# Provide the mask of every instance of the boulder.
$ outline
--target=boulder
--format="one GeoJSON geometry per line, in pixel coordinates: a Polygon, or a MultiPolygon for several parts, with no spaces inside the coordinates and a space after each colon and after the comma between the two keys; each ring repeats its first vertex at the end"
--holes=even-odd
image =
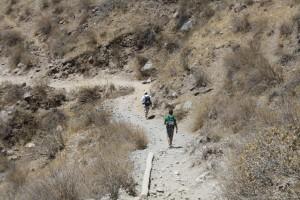
{"type": "Polygon", "coordinates": [[[21,69],[26,68],[26,65],[22,63],[18,63],[17,66],[17,68],[21,69]]]}
{"type": "Polygon", "coordinates": [[[155,67],[154,67],[152,62],[150,61],[149,61],[141,68],[141,72],[148,73],[150,73],[154,71],[155,69],[155,67]]]}
{"type": "Polygon", "coordinates": [[[33,96],[31,92],[27,92],[23,95],[23,99],[26,101],[30,101],[30,98],[31,100],[33,96]]]}

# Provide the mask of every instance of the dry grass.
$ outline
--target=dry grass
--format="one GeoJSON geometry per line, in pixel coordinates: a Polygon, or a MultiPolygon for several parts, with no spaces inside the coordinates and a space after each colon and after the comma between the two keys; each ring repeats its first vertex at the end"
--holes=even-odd
{"type": "Polygon", "coordinates": [[[194,131],[196,131],[202,128],[203,128],[204,124],[210,119],[209,114],[211,110],[212,106],[212,105],[211,101],[203,101],[201,104],[201,106],[198,106],[196,110],[193,114],[195,115],[195,119],[193,128],[191,129],[194,131]]]}
{"type": "Polygon", "coordinates": [[[193,130],[195,131],[200,129],[206,126],[210,126],[211,122],[217,121],[219,125],[221,125],[225,128],[231,129],[233,133],[238,133],[246,128],[251,126],[251,121],[255,116],[255,102],[252,96],[237,96],[233,97],[223,94],[222,96],[218,95],[213,97],[207,101],[203,102],[202,103],[195,112],[195,120],[193,130]]]}
{"type": "Polygon", "coordinates": [[[20,142],[23,143],[27,143],[25,142],[31,141],[32,137],[34,136],[36,132],[37,122],[35,117],[32,113],[25,110],[19,108],[14,111],[13,111],[11,119],[5,124],[1,125],[4,126],[1,130],[0,136],[2,140],[7,142],[8,144],[13,145],[20,142]]]}
{"type": "Polygon", "coordinates": [[[36,33],[37,33],[41,34],[45,36],[49,36],[49,33],[50,35],[54,27],[51,17],[47,16],[45,16],[41,18],[37,21],[36,26],[36,33]]]}
{"type": "Polygon", "coordinates": [[[242,149],[232,161],[230,168],[232,171],[232,176],[227,186],[225,191],[229,199],[239,199],[243,198],[258,199],[296,199],[300,196],[300,191],[297,185],[300,181],[299,175],[300,173],[300,157],[299,150],[300,144],[299,129],[292,130],[288,130],[280,128],[273,128],[267,130],[262,133],[256,134],[252,141],[242,149]]]}
{"type": "Polygon", "coordinates": [[[5,45],[7,47],[11,47],[22,44],[24,40],[24,39],[20,32],[13,30],[8,30],[6,31],[2,31],[0,35],[0,39],[1,43],[5,45]]]}
{"type": "Polygon", "coordinates": [[[135,75],[138,80],[141,80],[148,76],[148,75],[142,72],[141,70],[144,65],[148,62],[148,59],[142,56],[137,56],[135,59],[134,67],[134,71],[135,75]]]}
{"type": "Polygon", "coordinates": [[[1,154],[0,155],[0,173],[2,173],[9,169],[10,165],[9,162],[6,157],[1,154]]]}
{"type": "Polygon", "coordinates": [[[93,104],[97,102],[97,101],[101,99],[101,95],[104,91],[104,89],[99,86],[94,86],[96,87],[86,87],[80,88],[77,94],[77,99],[78,103],[83,104],[93,104]]]}
{"type": "Polygon", "coordinates": [[[203,69],[199,68],[194,68],[196,69],[192,69],[192,73],[196,83],[196,87],[206,87],[210,82],[208,76],[204,71],[203,69]]]}
{"type": "Polygon", "coordinates": [[[246,33],[250,31],[251,29],[251,25],[248,19],[248,15],[243,15],[239,16],[233,16],[233,17],[231,21],[232,30],[234,33],[243,32],[241,33],[246,33]]]}
{"type": "Polygon", "coordinates": [[[58,167],[60,168],[54,169],[50,168],[48,173],[43,177],[36,179],[30,180],[26,186],[22,189],[23,193],[22,195],[19,193],[17,197],[22,200],[28,199],[35,200],[49,200],[47,199],[60,200],[62,199],[67,200],[79,200],[85,197],[81,195],[87,193],[83,191],[86,189],[83,178],[84,174],[76,168],[58,167]]]}
{"type": "Polygon", "coordinates": [[[32,54],[29,53],[27,49],[26,49],[21,45],[19,45],[12,48],[9,50],[10,54],[9,62],[9,66],[12,70],[17,68],[20,63],[24,64],[25,66],[25,68],[19,70],[27,70],[33,67],[34,66],[35,60],[32,54]]]}
{"type": "Polygon", "coordinates": [[[22,187],[25,184],[28,173],[28,172],[25,168],[21,168],[20,166],[12,165],[8,174],[7,178],[9,182],[12,186],[14,191],[16,191],[22,187]]]}
{"type": "Polygon", "coordinates": [[[291,22],[285,22],[287,23],[283,23],[280,27],[279,29],[281,37],[287,37],[291,35],[293,33],[294,29],[294,24],[291,22]]]}
{"type": "Polygon", "coordinates": [[[24,88],[20,85],[16,85],[6,82],[8,83],[2,83],[0,86],[0,107],[2,107],[15,104],[18,101],[23,97],[24,93],[24,88]]]}
{"type": "Polygon", "coordinates": [[[225,88],[228,92],[232,93],[236,93],[238,92],[254,94],[258,95],[265,91],[265,90],[282,82],[281,74],[277,72],[269,63],[267,59],[260,53],[259,49],[253,45],[250,45],[250,47],[240,47],[237,51],[227,55],[224,59],[224,63],[228,70],[227,77],[227,82],[225,88]]]}

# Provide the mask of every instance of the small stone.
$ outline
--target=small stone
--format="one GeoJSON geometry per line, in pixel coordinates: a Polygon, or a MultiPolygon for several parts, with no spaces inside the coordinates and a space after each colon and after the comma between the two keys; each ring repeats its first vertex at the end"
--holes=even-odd
{"type": "Polygon", "coordinates": [[[164,190],[162,188],[158,188],[157,187],[156,192],[160,193],[164,193],[164,190]]]}
{"type": "Polygon", "coordinates": [[[31,143],[28,143],[24,146],[27,148],[31,148],[35,147],[35,144],[30,142],[31,143]]]}
{"type": "Polygon", "coordinates": [[[181,31],[185,32],[191,30],[193,26],[193,24],[191,20],[188,20],[188,21],[184,23],[180,29],[181,31]]]}
{"type": "Polygon", "coordinates": [[[181,174],[177,171],[175,171],[174,174],[178,176],[179,175],[181,174]]]}
{"type": "Polygon", "coordinates": [[[9,155],[8,160],[14,160],[12,161],[17,160],[19,159],[19,156],[15,155],[11,156],[10,157],[9,155]]]}

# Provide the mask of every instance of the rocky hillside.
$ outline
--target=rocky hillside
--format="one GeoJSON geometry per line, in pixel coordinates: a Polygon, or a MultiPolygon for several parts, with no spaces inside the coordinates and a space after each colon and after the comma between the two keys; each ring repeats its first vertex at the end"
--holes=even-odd
{"type": "MultiPolygon", "coordinates": [[[[0,73],[2,77],[15,77],[32,79],[43,78],[54,80],[73,80],[81,76],[91,78],[103,73],[118,76],[125,76],[151,84],[151,91],[156,109],[161,112],[173,107],[181,122],[185,124],[197,135],[197,140],[190,146],[190,151],[194,158],[194,168],[205,162],[224,186],[224,198],[231,199],[298,199],[300,195],[300,98],[300,39],[300,1],[296,0],[113,0],[2,0],[0,4],[0,73]]],[[[0,89],[1,97],[0,108],[8,110],[9,104],[17,105],[28,110],[13,116],[29,115],[24,127],[12,122],[14,130],[25,128],[35,122],[32,114],[41,108],[47,110],[66,104],[67,98],[52,88],[43,88],[46,98],[41,99],[33,93],[39,88],[19,85],[3,85],[0,89]],[[25,95],[24,99],[17,101],[18,98],[25,95]],[[7,94],[7,88],[14,92],[7,94]]],[[[17,136],[8,136],[1,132],[1,138],[8,138],[6,145],[12,147],[21,138],[22,132],[17,136]]],[[[31,140],[26,138],[23,145],[31,140]]],[[[90,93],[85,96],[94,96],[90,93]]]]}

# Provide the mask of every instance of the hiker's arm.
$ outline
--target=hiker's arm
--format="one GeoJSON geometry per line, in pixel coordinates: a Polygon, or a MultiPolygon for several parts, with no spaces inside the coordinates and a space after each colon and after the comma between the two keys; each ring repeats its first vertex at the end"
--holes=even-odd
{"type": "Polygon", "coordinates": [[[178,132],[177,120],[175,118],[175,124],[176,132],[178,132]]]}

